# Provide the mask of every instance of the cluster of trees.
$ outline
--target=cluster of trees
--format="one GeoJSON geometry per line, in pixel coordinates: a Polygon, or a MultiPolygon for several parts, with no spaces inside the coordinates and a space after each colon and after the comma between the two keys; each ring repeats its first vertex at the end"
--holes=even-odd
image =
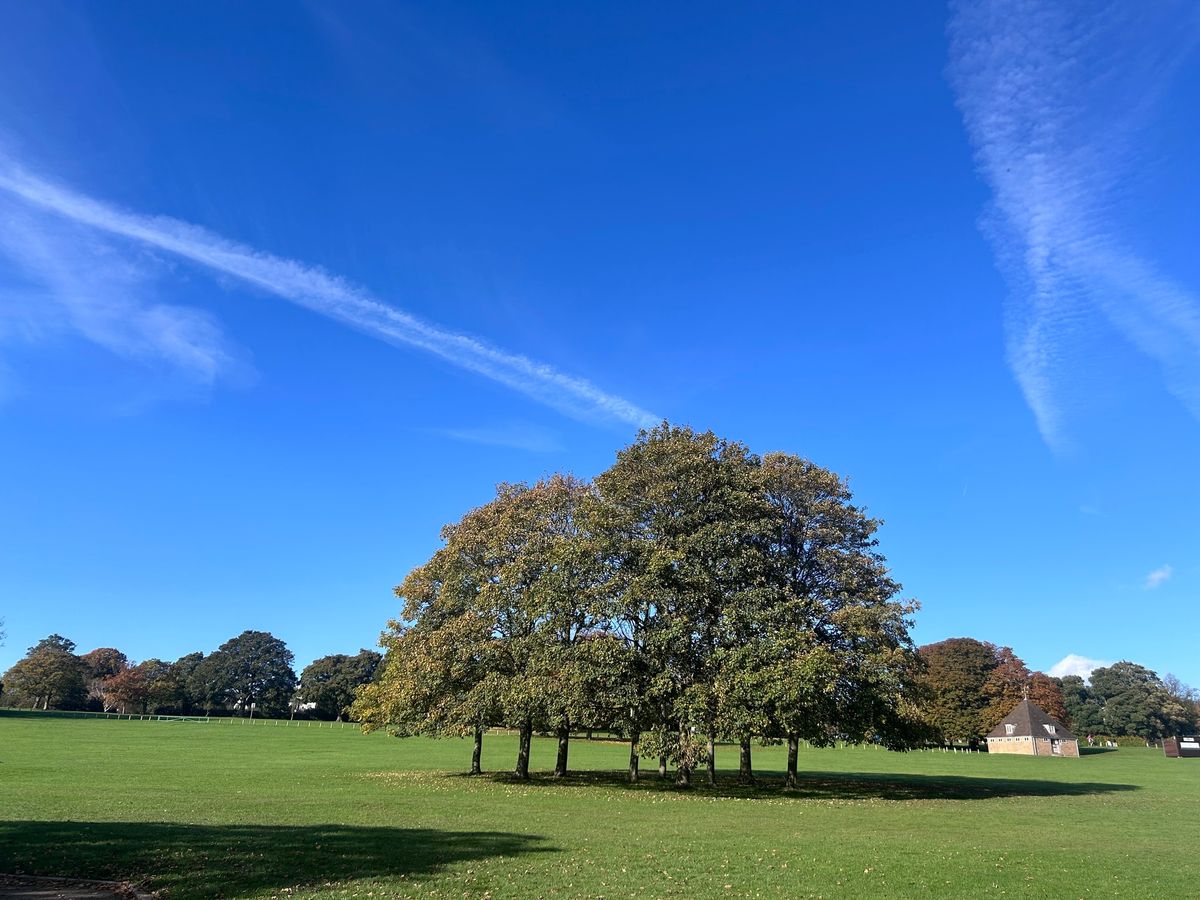
{"type": "Polygon", "coordinates": [[[924,690],[922,711],[928,723],[941,740],[947,743],[975,744],[994,728],[1013,707],[1026,697],[1066,725],[1069,718],[1058,682],[1042,672],[1031,672],[1022,660],[1009,648],[970,638],[952,638],[918,648],[925,667],[922,678],[924,690]]]}
{"type": "Polygon", "coordinates": [[[1135,736],[1149,740],[1196,729],[1200,710],[1197,693],[1169,675],[1163,680],[1147,668],[1127,661],[1093,671],[1089,685],[1078,675],[1058,679],[1030,669],[1010,648],[970,638],[952,638],[918,648],[924,664],[922,711],[929,726],[944,742],[976,744],[1024,697],[1082,735],[1135,736]]]}
{"type": "Polygon", "coordinates": [[[283,641],[266,632],[248,630],[227,641],[211,654],[192,652],[172,662],[152,658],[135,664],[119,649],[103,647],[77,656],[75,643],[55,633],[40,641],[3,676],[1,697],[5,705],[46,709],[91,710],[188,715],[230,712],[246,715],[283,715],[300,713],[330,719],[343,717],[352,702],[356,688],[373,677],[382,657],[367,649],[354,656],[336,655],[323,657],[308,665],[298,681],[293,668],[293,655],[283,641]]]}
{"type": "Polygon", "coordinates": [[[800,457],[779,453],[758,457],[741,444],[663,423],[620,452],[614,465],[590,483],[558,474],[531,485],[500,485],[495,499],[442,530],[444,545],[395,589],[404,610],[381,639],[387,650],[381,676],[361,691],[353,712],[367,726],[407,734],[474,736],[472,772],[478,773],[482,736],[487,727],[509,727],[520,734],[515,774],[527,779],[531,736],[536,730],[558,735],[557,775],[566,774],[571,730],[590,727],[624,734],[630,742],[629,778],[637,781],[640,758],[657,758],[661,775],[673,762],[678,782],[687,785],[700,765],[715,780],[714,746],[719,739],[740,744],[742,778],[752,779],[751,742],[787,742],[789,782],[795,783],[797,744],[851,739],[904,748],[926,737],[914,704],[921,663],[908,635],[915,604],[901,600],[874,537],[879,523],[857,507],[843,478],[800,457]]]}
{"type": "Polygon", "coordinates": [[[1091,673],[1090,684],[1077,676],[1067,676],[1060,681],[1065,707],[1077,733],[1137,737],[1152,741],[1167,736],[1196,732],[1200,727],[1200,693],[1169,674],[1161,679],[1150,669],[1127,660],[1097,669],[1091,673]]]}

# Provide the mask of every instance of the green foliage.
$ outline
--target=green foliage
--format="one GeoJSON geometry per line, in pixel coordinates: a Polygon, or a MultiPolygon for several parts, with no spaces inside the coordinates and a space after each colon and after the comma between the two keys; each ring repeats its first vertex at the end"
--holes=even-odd
{"type": "Polygon", "coordinates": [[[86,666],[74,653],[75,643],[54,633],[27,650],[27,655],[11,667],[3,677],[6,704],[46,709],[79,709],[86,698],[86,666]]]}
{"type": "Polygon", "coordinates": [[[301,675],[296,700],[302,704],[314,703],[317,717],[328,719],[341,719],[348,711],[355,698],[356,690],[373,680],[382,658],[381,654],[364,649],[354,656],[340,654],[325,656],[315,660],[304,669],[301,675]]]}
{"type": "Polygon", "coordinates": [[[362,689],[353,710],[369,729],[386,727],[400,734],[475,735],[494,724],[520,731],[517,775],[526,778],[529,737],[537,729],[559,734],[558,774],[565,773],[569,731],[573,725],[604,727],[629,735],[634,746],[630,777],[636,777],[636,754],[673,760],[683,784],[709,755],[707,741],[716,738],[831,742],[840,737],[906,747],[919,739],[913,709],[919,663],[907,634],[915,605],[894,600],[898,590],[876,548],[877,523],[853,505],[845,481],[808,461],[779,453],[760,460],[741,444],[666,424],[641,434],[591,486],[569,476],[555,475],[533,485],[500,485],[495,499],[443,530],[445,545],[395,589],[405,609],[381,639],[387,653],[380,679],[362,689]]]}
{"type": "Polygon", "coordinates": [[[221,658],[215,652],[196,661],[194,665],[190,665],[184,677],[184,685],[190,702],[207,714],[219,709],[226,703],[228,696],[226,675],[221,658]]]}
{"type": "Polygon", "coordinates": [[[284,642],[266,632],[248,630],[222,644],[215,652],[198,664],[193,672],[192,689],[202,700],[220,705],[229,705],[248,714],[281,714],[286,712],[297,682],[292,667],[293,655],[284,642]]]}
{"type": "Polygon", "coordinates": [[[1154,672],[1143,666],[1122,660],[1112,666],[1096,669],[1091,676],[1090,692],[1101,707],[1105,732],[1117,735],[1133,735],[1152,741],[1195,727],[1195,709],[1190,708],[1163,683],[1154,672]]]}
{"type": "Polygon", "coordinates": [[[193,691],[193,680],[196,670],[205,657],[202,652],[195,652],[183,655],[171,664],[171,674],[178,686],[180,699],[180,706],[178,712],[186,714],[197,713],[203,711],[201,700],[193,691]]]}
{"type": "Polygon", "coordinates": [[[1094,694],[1083,678],[1074,675],[1064,677],[1061,682],[1064,705],[1069,717],[1070,722],[1077,735],[1100,734],[1105,732],[1104,712],[1102,703],[1094,694]]]}
{"type": "Polygon", "coordinates": [[[997,665],[997,649],[995,645],[964,637],[949,639],[918,648],[926,668],[925,681],[929,696],[926,708],[930,723],[946,742],[979,741],[986,733],[985,725],[989,718],[988,678],[997,665]]]}

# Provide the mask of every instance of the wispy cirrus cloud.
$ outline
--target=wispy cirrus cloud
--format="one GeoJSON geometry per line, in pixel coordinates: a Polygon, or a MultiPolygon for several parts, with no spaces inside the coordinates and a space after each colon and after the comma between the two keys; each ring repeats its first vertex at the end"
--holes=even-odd
{"type": "Polygon", "coordinates": [[[1196,417],[1200,417],[1200,305],[1196,293],[1175,282],[1124,240],[1112,214],[1133,172],[1147,160],[1138,139],[1172,73],[1200,40],[1200,6],[1181,0],[1151,5],[1094,3],[1088,0],[957,0],[951,5],[949,73],[979,169],[994,194],[984,225],[1013,291],[1007,318],[1007,359],[1046,442],[1054,449],[1066,446],[1070,398],[1088,392],[1080,348],[1106,324],[1158,364],[1168,388],[1196,417]]]}
{"type": "Polygon", "coordinates": [[[215,318],[203,310],[161,301],[159,283],[169,272],[161,261],[145,254],[129,253],[93,230],[62,221],[48,221],[45,214],[0,195],[0,257],[7,258],[22,279],[21,288],[7,287],[0,298],[0,339],[36,342],[71,332],[119,356],[177,373],[187,382],[208,388],[220,381],[242,382],[253,373],[245,354],[226,337],[215,318]]]}
{"type": "Polygon", "coordinates": [[[1148,573],[1144,581],[1143,587],[1147,590],[1151,590],[1159,587],[1171,579],[1173,572],[1173,567],[1168,564],[1164,564],[1148,573]]]}
{"type": "MultiPolygon", "coordinates": [[[[210,363],[215,374],[221,368],[219,331],[209,316],[179,307],[139,304],[125,311],[136,315],[109,315],[105,309],[116,292],[107,291],[98,299],[87,291],[86,270],[99,251],[83,253],[89,232],[107,237],[106,250],[125,249],[114,242],[173,255],[222,275],[229,276],[389,343],[423,350],[456,366],[506,386],[576,419],[606,421],[644,427],[654,424],[659,418],[636,404],[549,365],[498,348],[478,338],[430,324],[383,301],[367,290],[316,267],[261,252],[180,220],[125,211],[35,175],[11,159],[0,157],[0,192],[19,201],[27,218],[34,222],[37,241],[5,240],[6,253],[40,274],[56,294],[73,298],[63,303],[75,327],[91,339],[118,352],[129,352],[143,344],[152,351],[202,369],[210,363]],[[123,334],[113,329],[128,319],[145,324],[123,334]],[[44,215],[29,216],[31,210],[44,215]]],[[[114,254],[113,265],[119,268],[128,258],[114,254]]]]}
{"type": "Polygon", "coordinates": [[[543,429],[513,423],[501,425],[474,427],[436,428],[425,429],[428,433],[462,442],[488,446],[500,447],[536,453],[548,453],[560,451],[564,448],[557,437],[543,429]]]}

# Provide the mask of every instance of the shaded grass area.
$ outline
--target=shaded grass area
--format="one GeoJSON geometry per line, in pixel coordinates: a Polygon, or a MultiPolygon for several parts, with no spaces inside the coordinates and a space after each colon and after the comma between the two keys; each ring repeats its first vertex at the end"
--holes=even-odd
{"type": "Polygon", "coordinates": [[[551,779],[555,741],[534,741],[532,782],[511,779],[516,738],[490,734],[485,740],[483,777],[465,777],[471,742],[364,736],[350,729],[255,728],[203,723],[73,720],[0,716],[0,871],[132,880],[174,898],[483,896],[728,897],[990,896],[1055,897],[1192,896],[1199,879],[1200,817],[1178,814],[1200,804],[1200,765],[1134,747],[1072,760],[941,753],[894,754],[868,747],[801,751],[802,784],[793,792],[782,789],[783,748],[754,748],[759,785],[736,784],[737,747],[718,748],[719,785],[679,791],[649,770],[636,787],[623,780],[627,747],[619,743],[574,741],[568,778],[551,779]]]}
{"type": "MultiPolygon", "coordinates": [[[[563,778],[539,773],[523,783],[505,772],[482,776],[502,784],[527,785],[554,790],[572,787],[600,788],[639,792],[696,792],[702,796],[752,800],[758,799],[875,800],[911,801],[918,800],[978,800],[1008,797],[1078,796],[1138,790],[1134,784],[1094,782],[1075,782],[1030,778],[999,778],[995,777],[854,772],[832,774],[817,771],[799,772],[796,788],[786,788],[784,776],[779,773],[758,773],[753,784],[744,784],[728,775],[719,778],[715,786],[702,781],[686,789],[677,788],[672,778],[661,779],[655,773],[632,784],[623,771],[586,771],[573,773],[563,778]]],[[[470,775],[455,773],[447,777],[470,779],[470,775]]]]}
{"type": "Polygon", "coordinates": [[[297,826],[261,825],[194,825],[164,822],[80,822],[10,821],[0,823],[0,856],[7,871],[24,873],[47,871],[149,883],[177,897],[241,896],[284,886],[336,888],[341,882],[364,879],[406,880],[427,878],[443,866],[495,857],[513,857],[550,850],[535,836],[498,832],[443,831],[434,829],[329,825],[297,826]]]}

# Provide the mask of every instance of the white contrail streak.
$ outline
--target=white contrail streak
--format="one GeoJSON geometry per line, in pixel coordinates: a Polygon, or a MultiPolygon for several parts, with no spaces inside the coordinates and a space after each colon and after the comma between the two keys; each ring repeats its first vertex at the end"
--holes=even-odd
{"type": "Polygon", "coordinates": [[[1200,40],[1200,6],[1180,0],[1149,4],[1106,4],[1080,0],[951,0],[949,74],[981,174],[993,191],[985,227],[1014,292],[1008,310],[1008,362],[1047,443],[1057,449],[1067,444],[1066,420],[1074,405],[1089,404],[1090,382],[1106,362],[1083,351],[1110,329],[1159,365],[1166,387],[1200,419],[1200,297],[1167,276],[1123,234],[1118,213],[1137,176],[1154,158],[1147,150],[1147,127],[1170,79],[1200,40]]]}
{"type": "Polygon", "coordinates": [[[655,415],[586,381],[520,355],[505,352],[478,339],[434,326],[379,300],[368,291],[316,267],[264,253],[176,219],[127,212],[31,174],[18,165],[0,158],[0,188],[29,204],[91,228],[157,248],[226,275],[236,277],[270,293],[392,344],[418,347],[453,364],[507,386],[572,417],[587,420],[601,418],[646,428],[660,420],[655,415]]]}

